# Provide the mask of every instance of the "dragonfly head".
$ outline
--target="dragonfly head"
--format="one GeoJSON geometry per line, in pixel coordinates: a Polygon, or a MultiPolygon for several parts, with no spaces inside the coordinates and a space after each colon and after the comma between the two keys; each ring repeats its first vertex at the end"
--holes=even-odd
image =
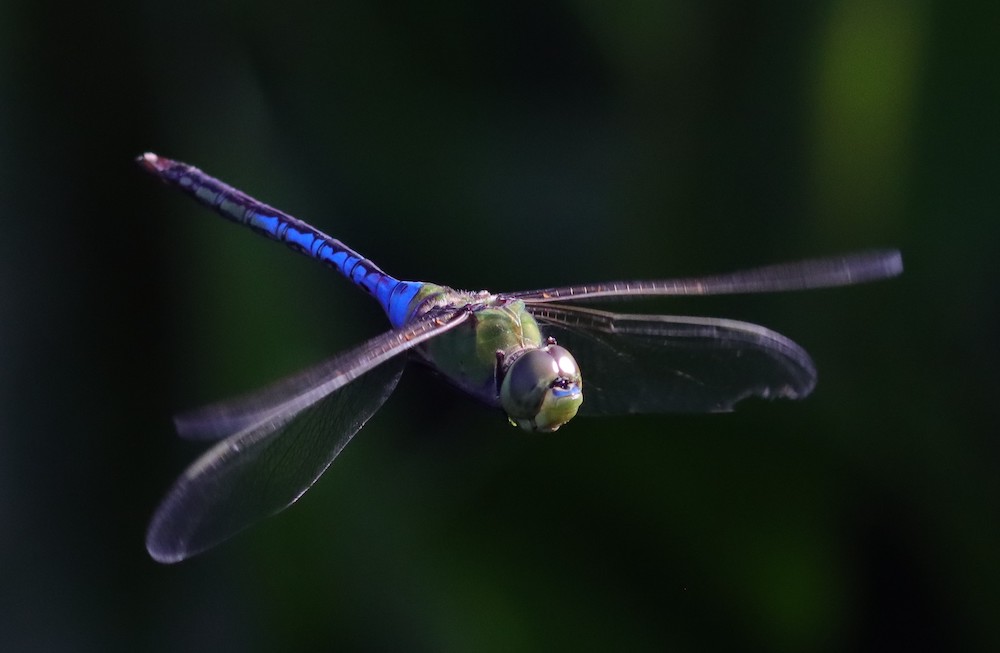
{"type": "Polygon", "coordinates": [[[543,347],[526,351],[511,363],[503,379],[500,392],[501,404],[511,422],[525,430],[535,432],[553,432],[574,417],[583,401],[581,375],[575,359],[565,348],[552,344],[543,347]]]}

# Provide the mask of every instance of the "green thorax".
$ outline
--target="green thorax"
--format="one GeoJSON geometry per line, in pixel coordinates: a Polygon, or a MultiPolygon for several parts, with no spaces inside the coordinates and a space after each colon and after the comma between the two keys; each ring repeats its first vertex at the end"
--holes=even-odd
{"type": "Polygon", "coordinates": [[[460,388],[490,405],[499,406],[498,379],[498,351],[506,358],[525,350],[542,347],[542,339],[537,322],[527,311],[522,300],[502,300],[488,293],[460,292],[446,287],[427,284],[412,302],[413,312],[410,319],[417,317],[437,307],[460,307],[469,305],[473,311],[471,318],[457,327],[417,347],[417,353],[430,365],[460,388]]]}

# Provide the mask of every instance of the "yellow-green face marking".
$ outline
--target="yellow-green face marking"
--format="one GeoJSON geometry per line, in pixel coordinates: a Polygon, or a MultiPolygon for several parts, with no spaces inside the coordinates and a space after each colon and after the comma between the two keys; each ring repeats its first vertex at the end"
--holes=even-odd
{"type": "Polygon", "coordinates": [[[557,345],[551,344],[544,347],[530,350],[521,355],[510,365],[501,387],[501,404],[513,424],[532,432],[553,432],[574,417],[583,401],[582,388],[582,378],[576,361],[566,349],[557,345]]]}

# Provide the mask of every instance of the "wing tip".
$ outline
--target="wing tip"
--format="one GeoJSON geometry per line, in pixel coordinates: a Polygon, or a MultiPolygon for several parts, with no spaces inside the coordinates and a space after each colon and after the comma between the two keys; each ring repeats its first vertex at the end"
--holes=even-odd
{"type": "Polygon", "coordinates": [[[893,249],[886,252],[885,266],[889,276],[899,276],[904,270],[902,255],[900,251],[893,249]]]}
{"type": "Polygon", "coordinates": [[[162,564],[172,564],[182,561],[191,556],[195,552],[189,551],[183,539],[175,537],[165,538],[162,526],[162,506],[151,522],[146,535],[145,545],[148,553],[153,560],[162,564]]]}
{"type": "Polygon", "coordinates": [[[155,562],[162,564],[175,564],[182,561],[189,556],[183,552],[178,552],[172,549],[160,549],[154,543],[147,542],[146,547],[148,553],[155,562]]]}
{"type": "Polygon", "coordinates": [[[902,255],[898,249],[885,249],[862,252],[852,256],[848,256],[843,259],[847,275],[847,281],[848,285],[893,278],[901,275],[904,270],[902,255]]]}
{"type": "Polygon", "coordinates": [[[739,404],[748,399],[757,399],[766,401],[783,400],[790,400],[794,401],[803,400],[811,395],[816,385],[816,378],[814,374],[798,387],[788,384],[775,387],[761,387],[750,390],[729,402],[721,405],[711,412],[716,413],[734,412],[739,404]]]}

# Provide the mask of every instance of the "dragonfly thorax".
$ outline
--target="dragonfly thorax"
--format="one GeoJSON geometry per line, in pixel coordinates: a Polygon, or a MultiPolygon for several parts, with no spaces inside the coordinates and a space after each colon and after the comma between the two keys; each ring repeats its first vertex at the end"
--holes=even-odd
{"type": "Polygon", "coordinates": [[[511,362],[502,381],[500,396],[501,404],[512,423],[527,431],[550,432],[554,431],[574,417],[583,401],[581,377],[579,367],[568,350],[555,344],[549,344],[543,347],[526,350],[511,362]]]}

